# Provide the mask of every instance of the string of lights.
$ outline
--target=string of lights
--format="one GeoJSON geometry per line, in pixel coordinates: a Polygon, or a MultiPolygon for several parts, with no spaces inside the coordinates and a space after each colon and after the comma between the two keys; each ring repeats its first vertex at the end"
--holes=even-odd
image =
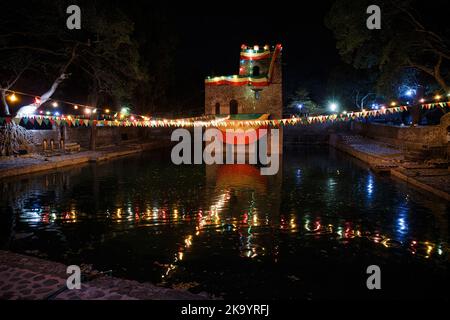
{"type": "MultiPolygon", "coordinates": [[[[86,119],[79,115],[65,115],[57,111],[53,113],[40,110],[38,115],[32,114],[24,116],[17,116],[13,119],[4,118],[0,118],[0,122],[9,121],[15,121],[18,125],[22,121],[27,122],[30,120],[36,119],[39,124],[49,121],[50,123],[74,125],[96,126],[128,126],[151,127],[248,127],[297,125],[341,121],[347,121],[352,119],[372,117],[407,111],[411,106],[407,105],[399,106],[396,101],[392,101],[389,108],[382,105],[375,110],[364,110],[356,112],[349,112],[345,111],[337,113],[338,106],[333,103],[334,107],[333,114],[329,115],[322,115],[306,117],[294,117],[287,119],[253,120],[230,120],[230,117],[205,116],[201,117],[177,119],[152,119],[147,116],[139,115],[130,113],[128,108],[123,108],[107,119],[102,120],[96,119],[86,119]]],[[[86,105],[57,99],[50,99],[45,103],[49,102],[53,108],[57,108],[62,104],[70,105],[76,110],[84,108],[83,114],[90,117],[93,114],[100,113],[104,115],[112,114],[110,108],[96,108],[86,105]]],[[[420,99],[422,109],[428,109],[436,107],[445,107],[450,106],[450,102],[441,102],[442,96],[438,94],[433,97],[433,103],[426,103],[429,99],[420,99]]],[[[35,103],[41,108],[40,97],[31,94],[18,91],[6,90],[9,92],[8,99],[12,102],[16,102],[20,99],[16,95],[21,95],[35,98],[35,103]]]]}

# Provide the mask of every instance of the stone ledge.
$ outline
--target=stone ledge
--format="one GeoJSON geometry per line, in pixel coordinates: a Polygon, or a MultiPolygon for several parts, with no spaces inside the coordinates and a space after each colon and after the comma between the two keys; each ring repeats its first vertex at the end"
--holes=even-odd
{"type": "Polygon", "coordinates": [[[144,143],[124,145],[110,148],[100,149],[97,151],[83,151],[79,153],[58,156],[39,159],[27,158],[21,158],[19,157],[9,161],[9,163],[3,162],[0,171],[0,179],[16,176],[35,173],[45,171],[52,170],[64,167],[84,164],[90,162],[97,162],[106,161],[115,158],[131,155],[164,147],[161,143],[153,142],[144,142],[144,143]]]}
{"type": "Polygon", "coordinates": [[[67,290],[66,285],[67,274],[66,273],[67,267],[63,264],[49,261],[5,251],[0,251],[0,299],[9,300],[45,300],[49,299],[62,300],[205,300],[209,298],[208,296],[195,294],[185,291],[160,287],[154,285],[149,283],[144,283],[112,277],[102,275],[82,284],[81,290],[67,290]]]}

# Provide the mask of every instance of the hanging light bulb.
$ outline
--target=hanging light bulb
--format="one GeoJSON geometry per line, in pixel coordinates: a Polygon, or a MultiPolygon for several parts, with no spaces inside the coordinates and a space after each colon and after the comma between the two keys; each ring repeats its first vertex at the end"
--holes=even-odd
{"type": "Polygon", "coordinates": [[[12,102],[16,102],[17,101],[17,97],[14,92],[13,94],[9,96],[9,100],[12,102]]]}
{"type": "Polygon", "coordinates": [[[76,110],[80,109],[79,108],[78,105],[75,105],[74,108],[76,110]]]}
{"type": "Polygon", "coordinates": [[[91,109],[87,108],[85,110],[85,114],[89,115],[90,113],[91,115],[91,109]]]}
{"type": "Polygon", "coordinates": [[[57,108],[59,106],[57,102],[56,101],[52,103],[53,108],[57,108]]]}
{"type": "Polygon", "coordinates": [[[105,113],[108,114],[110,113],[110,110],[109,109],[105,109],[105,113]]]}

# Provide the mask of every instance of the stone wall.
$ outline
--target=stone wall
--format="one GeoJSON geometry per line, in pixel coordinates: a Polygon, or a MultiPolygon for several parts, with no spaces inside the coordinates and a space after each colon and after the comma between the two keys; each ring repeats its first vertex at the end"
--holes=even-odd
{"type": "Polygon", "coordinates": [[[408,127],[404,127],[381,124],[373,123],[369,123],[355,122],[353,126],[353,131],[364,136],[378,140],[397,147],[415,150],[426,149],[436,147],[441,147],[446,144],[446,135],[442,126],[428,126],[408,127]]]}
{"type": "Polygon", "coordinates": [[[231,86],[210,86],[206,88],[205,99],[205,114],[215,114],[215,108],[217,103],[220,104],[220,114],[230,114],[230,104],[232,100],[236,100],[237,102],[239,114],[270,113],[272,117],[280,119],[282,115],[282,84],[271,84],[270,86],[261,88],[259,99],[255,99],[255,92],[248,86],[235,87],[231,86]]]}
{"type": "MultiPolygon", "coordinates": [[[[167,139],[168,143],[170,141],[171,129],[165,128],[146,128],[124,127],[97,127],[96,132],[96,146],[101,147],[117,145],[131,141],[144,140],[167,139]]],[[[89,148],[90,143],[91,131],[91,127],[61,127],[55,126],[50,130],[29,130],[33,134],[35,145],[35,150],[41,150],[44,139],[49,143],[52,139],[57,146],[63,137],[66,143],[78,143],[83,148],[89,148]]]]}
{"type": "MultiPolygon", "coordinates": [[[[206,86],[205,91],[205,114],[209,115],[216,114],[216,104],[220,104],[220,114],[230,114],[230,105],[233,100],[237,102],[239,114],[259,114],[270,113],[272,118],[281,118],[283,105],[282,84],[282,64],[280,55],[275,62],[272,81],[269,86],[265,87],[239,86],[224,85],[218,86],[206,86]],[[259,97],[257,98],[254,90],[259,90],[259,97]]],[[[264,72],[264,67],[261,72],[264,72]]]]}
{"type": "Polygon", "coordinates": [[[329,123],[308,125],[290,126],[286,126],[284,129],[284,144],[288,146],[291,145],[328,144],[331,133],[336,132],[342,133],[348,131],[350,127],[350,123],[335,122],[337,123],[329,123]]]}

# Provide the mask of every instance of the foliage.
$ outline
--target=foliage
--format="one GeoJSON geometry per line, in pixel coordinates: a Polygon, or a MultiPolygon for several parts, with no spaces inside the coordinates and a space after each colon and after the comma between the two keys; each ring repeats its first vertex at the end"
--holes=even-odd
{"type": "MultiPolygon", "coordinates": [[[[84,0],[74,2],[82,9],[82,19],[81,30],[67,30],[66,25],[67,14],[65,9],[75,1],[19,0],[5,3],[1,10],[8,13],[0,22],[0,30],[9,30],[4,33],[0,32],[0,91],[13,90],[39,93],[46,89],[65,72],[73,76],[64,81],[62,89],[76,97],[86,97],[87,104],[94,106],[99,104],[120,106],[126,103],[141,105],[139,112],[145,113],[163,101],[170,83],[170,70],[174,53],[175,42],[169,31],[161,27],[162,23],[166,16],[164,12],[154,11],[152,18],[138,4],[121,1],[101,0],[92,1],[84,0]],[[132,15],[139,27],[139,33],[135,29],[135,25],[128,17],[132,15]],[[146,58],[144,64],[142,56],[146,58]]],[[[4,98],[3,113],[8,114],[7,102],[4,98]]]]}
{"type": "Polygon", "coordinates": [[[446,20],[434,16],[439,13],[436,8],[431,5],[427,7],[417,1],[409,0],[401,0],[397,1],[383,0],[376,2],[381,9],[382,17],[382,30],[369,30],[366,26],[366,20],[368,16],[366,12],[367,7],[373,3],[368,0],[355,1],[349,0],[336,0],[326,19],[326,24],[334,33],[337,43],[337,48],[344,61],[359,69],[376,69],[379,73],[377,84],[379,89],[389,87],[393,80],[406,68],[412,68],[419,71],[437,83],[442,89],[449,91],[449,73],[450,53],[446,20]],[[430,10],[428,15],[434,18],[430,21],[424,21],[420,15],[425,9],[430,10]]]}
{"type": "Polygon", "coordinates": [[[317,103],[313,101],[308,90],[304,87],[300,87],[289,97],[289,101],[288,112],[295,114],[316,114],[320,113],[324,111],[317,103]]]}

